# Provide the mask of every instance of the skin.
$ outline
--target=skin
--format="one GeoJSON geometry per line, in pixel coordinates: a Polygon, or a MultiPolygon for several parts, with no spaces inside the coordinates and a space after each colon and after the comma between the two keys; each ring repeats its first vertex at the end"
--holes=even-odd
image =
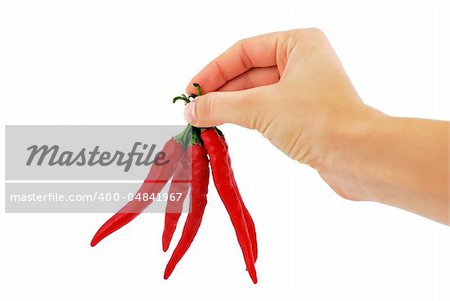
{"type": "Polygon", "coordinates": [[[398,207],[448,225],[450,196],[449,165],[450,122],[444,121],[393,117],[371,108],[362,102],[325,35],[319,29],[300,29],[262,35],[239,41],[202,69],[188,84],[187,93],[197,93],[191,83],[199,83],[205,93],[185,108],[185,119],[194,126],[205,127],[231,123],[257,130],[278,148],[292,158],[317,170],[323,179],[341,196],[350,200],[370,200],[398,207]]]}

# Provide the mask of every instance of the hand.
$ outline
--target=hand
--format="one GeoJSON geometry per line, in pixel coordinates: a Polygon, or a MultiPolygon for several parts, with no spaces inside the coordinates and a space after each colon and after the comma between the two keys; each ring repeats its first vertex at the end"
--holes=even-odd
{"type": "MultiPolygon", "coordinates": [[[[334,133],[350,126],[354,128],[361,122],[366,123],[368,119],[375,118],[381,114],[363,104],[352,85],[336,55],[324,34],[319,29],[301,29],[267,34],[239,41],[217,58],[210,63],[192,79],[187,88],[188,93],[197,93],[191,83],[200,83],[205,95],[199,97],[185,109],[185,117],[191,124],[201,127],[215,126],[227,122],[258,130],[278,148],[292,158],[312,166],[320,171],[332,158],[330,151],[335,149],[334,133]]],[[[355,191],[343,192],[324,171],[323,177],[341,196],[354,199],[362,197],[355,191]]]]}

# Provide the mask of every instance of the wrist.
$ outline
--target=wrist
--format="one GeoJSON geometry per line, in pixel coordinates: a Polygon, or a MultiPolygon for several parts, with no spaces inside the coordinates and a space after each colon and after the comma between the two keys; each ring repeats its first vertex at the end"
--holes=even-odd
{"type": "MultiPolygon", "coordinates": [[[[347,199],[354,200],[362,200],[375,199],[366,185],[367,183],[364,174],[360,174],[362,170],[370,170],[376,173],[377,169],[368,166],[374,163],[369,160],[378,154],[383,143],[383,129],[387,127],[392,118],[358,101],[352,107],[347,108],[346,112],[333,120],[325,131],[322,158],[315,167],[328,184],[341,196],[347,199]]],[[[378,176],[370,175],[372,179],[378,176]]]]}

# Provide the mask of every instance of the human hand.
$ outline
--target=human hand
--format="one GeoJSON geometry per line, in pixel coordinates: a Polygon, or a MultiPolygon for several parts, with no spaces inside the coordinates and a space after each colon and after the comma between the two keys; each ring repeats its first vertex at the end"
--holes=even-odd
{"type": "Polygon", "coordinates": [[[324,34],[319,29],[302,29],[267,34],[239,41],[217,58],[210,63],[191,80],[187,88],[187,93],[197,93],[191,83],[199,83],[205,95],[196,98],[194,102],[185,108],[185,119],[194,126],[207,127],[229,122],[259,131],[277,147],[293,159],[308,164],[317,169],[332,188],[342,196],[353,199],[364,197],[355,189],[344,191],[334,182],[335,175],[328,174],[329,166],[342,155],[335,152],[342,148],[337,145],[337,135],[344,131],[352,131],[374,118],[379,118],[382,114],[364,105],[353,87],[340,62],[324,34]]]}

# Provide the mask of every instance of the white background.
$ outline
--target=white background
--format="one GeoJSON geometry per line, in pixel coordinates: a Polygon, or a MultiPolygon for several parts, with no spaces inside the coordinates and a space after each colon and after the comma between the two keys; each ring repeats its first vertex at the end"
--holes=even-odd
{"type": "MultiPolygon", "coordinates": [[[[149,214],[141,216],[94,248],[89,247],[90,238],[110,214],[0,214],[0,300],[54,300],[246,300],[450,300],[450,228],[403,211],[374,203],[355,203],[341,199],[322,181],[316,172],[289,159],[255,132],[226,124],[222,128],[227,136],[236,176],[243,196],[256,222],[260,252],[257,264],[259,283],[254,286],[247,275],[233,229],[214,187],[210,186],[209,202],[202,226],[192,246],[168,281],[162,280],[163,271],[173,248],[166,254],[161,251],[162,214],[149,214]]],[[[450,119],[449,65],[450,41],[450,10],[445,1],[312,1],[144,1],[2,1],[0,5],[0,113],[2,124],[183,124],[182,105],[172,105],[169,99],[182,92],[190,77],[209,61],[239,39],[267,32],[302,27],[319,27],[326,33],[365,102],[391,115],[450,119]]],[[[0,142],[5,143],[3,130],[0,142]]]]}

